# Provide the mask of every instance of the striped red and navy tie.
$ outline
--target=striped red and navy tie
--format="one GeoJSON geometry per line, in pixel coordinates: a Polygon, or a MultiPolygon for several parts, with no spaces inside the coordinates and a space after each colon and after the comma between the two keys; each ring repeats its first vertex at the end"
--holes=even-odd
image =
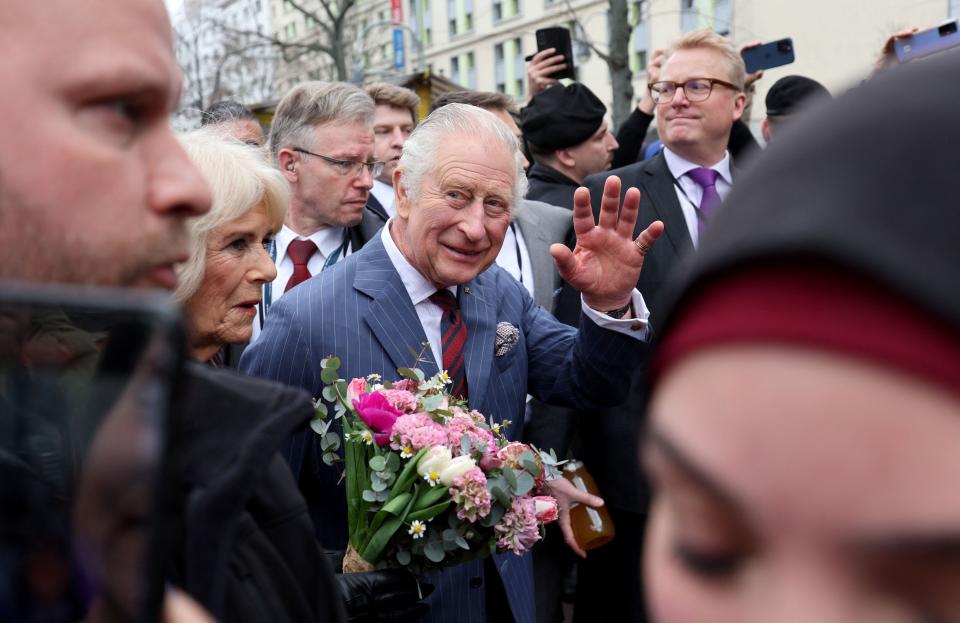
{"type": "Polygon", "coordinates": [[[430,296],[429,300],[441,308],[443,313],[441,323],[441,344],[443,356],[443,366],[451,379],[452,395],[462,397],[465,401],[468,397],[466,374],[464,362],[465,345],[467,338],[467,327],[462,317],[456,297],[448,289],[442,289],[430,296]]]}

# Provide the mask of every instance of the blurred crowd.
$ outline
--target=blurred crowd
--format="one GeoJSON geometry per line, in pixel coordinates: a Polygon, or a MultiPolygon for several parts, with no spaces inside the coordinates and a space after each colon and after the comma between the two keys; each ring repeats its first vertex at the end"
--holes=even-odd
{"type": "Polygon", "coordinates": [[[282,97],[268,126],[239,102],[221,101],[202,113],[202,128],[177,136],[168,123],[181,91],[168,18],[161,0],[52,0],[6,6],[0,21],[0,253],[1,409],[0,621],[416,621],[550,623],[565,621],[960,621],[960,500],[952,494],[960,466],[960,221],[952,196],[960,128],[953,95],[960,95],[957,53],[898,65],[892,34],[870,78],[846,93],[832,95],[813,77],[789,75],[768,88],[759,142],[743,119],[762,71],[747,74],[740,48],[710,29],[689,32],[650,56],[646,87],[630,117],[611,133],[606,105],[582,83],[552,78],[567,60],[553,49],[540,50],[527,65],[530,100],[520,107],[504,94],[474,91],[443,93],[423,118],[417,94],[390,83],[301,82],[282,97]],[[341,375],[394,377],[399,366],[448,371],[454,392],[503,425],[507,436],[582,461],[597,482],[594,496],[561,479],[550,484],[562,517],[530,555],[499,554],[420,577],[400,567],[342,574],[348,531],[341,472],[323,457],[333,451],[311,426],[325,356],[342,359],[341,375]],[[136,436],[144,403],[113,389],[71,393],[85,406],[117,397],[101,423],[58,431],[55,417],[22,397],[42,365],[136,371],[72,316],[45,315],[41,323],[4,312],[26,284],[47,284],[94,299],[123,291],[135,301],[157,290],[182,313],[183,332],[171,335],[173,367],[157,443],[136,436]],[[570,508],[605,506],[617,536],[587,552],[572,534],[570,508]],[[122,484],[145,468],[137,452],[159,446],[162,481],[132,502],[122,484]],[[58,533],[55,550],[34,545],[42,529],[58,533]],[[49,524],[34,519],[33,508],[59,509],[49,524]],[[81,563],[57,564],[64,543],[81,563]]]}

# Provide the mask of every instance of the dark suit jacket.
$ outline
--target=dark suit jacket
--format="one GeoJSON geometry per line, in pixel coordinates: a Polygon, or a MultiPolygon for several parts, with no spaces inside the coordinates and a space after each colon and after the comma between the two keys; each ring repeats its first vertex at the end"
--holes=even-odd
{"type": "MultiPolygon", "coordinates": [[[[527,392],[551,402],[584,409],[619,403],[626,397],[625,372],[646,359],[648,346],[625,335],[603,329],[585,318],[579,331],[559,323],[531,299],[521,284],[495,265],[464,286],[460,304],[468,330],[465,359],[471,407],[497,420],[513,420],[506,436],[517,440],[522,426],[527,392]],[[517,345],[502,357],[494,357],[496,325],[506,321],[520,329],[517,345]]],[[[260,338],[245,351],[240,368],[246,372],[307,389],[314,396],[321,394],[320,359],[335,353],[342,359],[341,373],[346,379],[377,373],[388,379],[396,378],[396,368],[413,364],[409,348],[417,349],[427,339],[412,303],[378,236],[357,253],[287,293],[272,308],[271,319],[260,338]]],[[[345,495],[337,470],[322,464],[317,435],[308,427],[294,437],[285,453],[311,507],[323,546],[329,549],[343,549],[347,539],[345,495]]],[[[429,579],[437,588],[429,599],[432,621],[485,621],[484,594],[476,580],[483,577],[483,562],[475,561],[433,573],[429,579]]],[[[532,623],[534,616],[531,558],[510,553],[493,557],[517,623],[532,623]]],[[[429,376],[438,371],[435,363],[428,361],[418,365],[429,376]]]]}
{"type": "MultiPolygon", "coordinates": [[[[595,214],[599,214],[599,208],[604,182],[609,175],[618,175],[622,181],[622,196],[630,186],[638,187],[642,194],[639,214],[634,237],[656,219],[665,222],[665,233],[647,255],[637,286],[651,312],[651,324],[655,331],[660,321],[659,302],[665,285],[670,282],[681,259],[693,251],[693,245],[664,156],[661,151],[654,158],[586,178],[585,184],[590,190],[595,214]]],[[[637,368],[633,389],[627,402],[613,410],[581,414],[580,438],[583,444],[582,457],[597,481],[602,494],[610,505],[635,513],[645,512],[647,493],[638,464],[637,445],[645,412],[646,395],[643,381],[647,369],[643,366],[637,368]],[[616,412],[629,417],[611,418],[616,412]]],[[[574,294],[565,291],[563,296],[566,300],[574,294]]]]}

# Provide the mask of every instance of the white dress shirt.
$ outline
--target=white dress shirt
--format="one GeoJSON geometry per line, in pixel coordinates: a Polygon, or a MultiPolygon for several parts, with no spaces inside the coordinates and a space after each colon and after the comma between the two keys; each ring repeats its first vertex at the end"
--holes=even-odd
{"type": "Polygon", "coordinates": [[[389,217],[395,216],[395,193],[392,186],[375,179],[370,192],[383,207],[389,217]]]}
{"type": "Polygon", "coordinates": [[[507,230],[502,247],[495,261],[497,265],[504,269],[524,285],[531,297],[534,297],[534,278],[528,249],[519,226],[514,221],[507,230]]]}
{"type": "MultiPolygon", "coordinates": [[[[675,191],[685,219],[694,247],[698,247],[699,239],[699,234],[697,210],[700,204],[703,192],[702,187],[686,174],[690,171],[700,167],[700,165],[692,163],[674,153],[668,148],[664,146],[663,151],[668,168],[675,179],[679,184],[679,188],[675,187],[675,191]]],[[[732,188],[732,181],[729,152],[724,151],[724,159],[709,168],[719,172],[716,188],[721,199],[725,199],[732,188]]]]}
{"type": "MultiPolygon", "coordinates": [[[[285,287],[293,273],[294,267],[293,262],[287,253],[287,249],[294,239],[311,240],[316,244],[318,249],[308,262],[307,267],[312,276],[319,274],[322,270],[327,258],[341,247],[344,239],[344,229],[339,227],[323,229],[305,237],[299,235],[284,224],[274,239],[276,257],[277,275],[271,286],[271,304],[275,302],[283,295],[285,287]]],[[[261,330],[260,311],[258,306],[257,313],[253,321],[253,332],[251,338],[251,343],[258,337],[261,330]]],[[[352,250],[348,239],[347,248],[340,255],[349,255],[352,250]]]]}
{"type": "MultiPolygon", "coordinates": [[[[390,233],[392,218],[383,227],[380,235],[389,259],[398,273],[413,304],[433,353],[438,369],[443,369],[441,328],[442,312],[440,307],[429,301],[429,297],[438,289],[409,263],[397,246],[390,233]]],[[[635,288],[631,294],[636,318],[620,320],[614,319],[601,312],[591,309],[584,302],[582,306],[584,313],[599,326],[626,334],[639,340],[646,340],[649,333],[649,312],[641,295],[635,288]]],[[[446,288],[456,295],[456,285],[446,288]]]]}

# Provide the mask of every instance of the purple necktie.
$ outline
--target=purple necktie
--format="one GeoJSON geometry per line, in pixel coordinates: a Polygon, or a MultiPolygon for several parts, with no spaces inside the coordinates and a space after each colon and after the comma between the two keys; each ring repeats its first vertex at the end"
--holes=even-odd
{"type": "Polygon", "coordinates": [[[717,190],[716,185],[719,173],[712,169],[702,167],[691,170],[687,174],[690,178],[702,188],[702,198],[699,206],[698,221],[698,233],[702,234],[707,222],[721,202],[721,198],[717,190]]]}

